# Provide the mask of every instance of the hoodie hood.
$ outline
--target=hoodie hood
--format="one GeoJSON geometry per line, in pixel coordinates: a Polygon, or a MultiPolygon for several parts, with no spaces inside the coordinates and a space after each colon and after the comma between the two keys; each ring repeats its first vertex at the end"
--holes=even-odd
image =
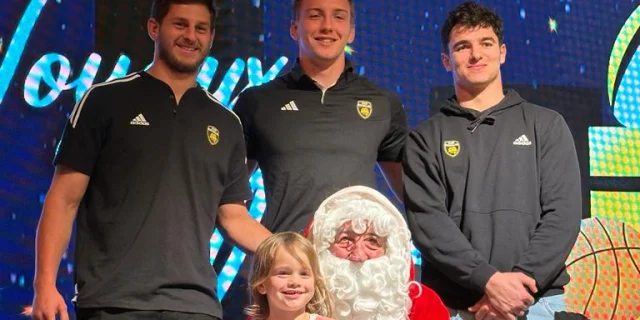
{"type": "Polygon", "coordinates": [[[505,110],[525,102],[525,100],[514,90],[509,89],[505,91],[505,96],[498,104],[483,111],[479,111],[461,106],[458,102],[455,95],[446,100],[441,110],[442,113],[448,116],[457,116],[466,118],[470,121],[467,129],[473,133],[481,124],[493,125],[497,119],[497,116],[505,110]]]}

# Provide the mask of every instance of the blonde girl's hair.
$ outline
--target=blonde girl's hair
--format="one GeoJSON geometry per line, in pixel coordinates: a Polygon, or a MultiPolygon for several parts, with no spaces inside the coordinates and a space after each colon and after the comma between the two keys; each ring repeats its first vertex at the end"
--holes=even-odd
{"type": "Polygon", "coordinates": [[[300,252],[305,255],[311,265],[307,266],[312,270],[314,278],[314,294],[312,298],[306,306],[306,312],[319,314],[325,316],[330,316],[333,309],[333,301],[330,293],[321,272],[317,255],[311,242],[298,233],[292,232],[283,232],[272,235],[260,244],[255,253],[253,266],[249,279],[249,292],[251,301],[249,306],[245,308],[245,312],[252,320],[262,320],[267,318],[269,314],[269,306],[266,296],[258,292],[258,287],[266,281],[269,277],[274,264],[277,250],[281,249],[285,250],[295,258],[295,259],[302,264],[306,262],[297,254],[300,252]]]}

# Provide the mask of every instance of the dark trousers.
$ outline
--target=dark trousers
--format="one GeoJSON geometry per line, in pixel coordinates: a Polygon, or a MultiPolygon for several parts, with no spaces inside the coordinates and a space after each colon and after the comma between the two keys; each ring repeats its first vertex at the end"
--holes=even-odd
{"type": "Polygon", "coordinates": [[[204,314],[178,312],[172,311],[153,311],[135,310],[115,308],[80,308],[76,310],[76,319],[79,320],[221,320],[219,318],[204,314]]]}

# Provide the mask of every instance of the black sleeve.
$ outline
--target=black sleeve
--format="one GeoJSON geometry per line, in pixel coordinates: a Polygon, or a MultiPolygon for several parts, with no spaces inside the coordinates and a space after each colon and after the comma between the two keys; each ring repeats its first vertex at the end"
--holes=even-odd
{"type": "Polygon", "coordinates": [[[446,191],[436,153],[439,148],[433,149],[427,143],[424,137],[414,129],[408,136],[403,166],[404,202],[407,214],[407,219],[414,243],[419,250],[431,264],[453,281],[472,290],[483,292],[489,279],[497,270],[486,261],[479,251],[474,249],[459,228],[449,216],[446,204],[446,191]]]}
{"type": "Polygon", "coordinates": [[[239,95],[233,110],[238,116],[242,124],[244,137],[246,146],[246,152],[249,159],[255,160],[257,155],[257,142],[256,137],[253,133],[253,124],[254,115],[257,105],[252,93],[250,89],[247,89],[239,95]]]}
{"type": "Polygon", "coordinates": [[[399,162],[401,161],[408,131],[407,119],[403,105],[399,97],[396,93],[389,91],[385,91],[385,94],[388,98],[390,102],[390,126],[389,131],[384,138],[378,150],[378,154],[377,161],[384,161],[399,162]]]}
{"type": "MultiPolygon", "coordinates": [[[[244,140],[241,136],[242,134],[242,130],[238,124],[236,143],[232,151],[229,161],[227,176],[223,193],[220,201],[220,205],[231,203],[243,202],[251,199],[252,195],[250,187],[248,173],[246,165],[247,160],[246,155],[244,140]]],[[[237,119],[233,119],[232,121],[237,121],[237,119]]]]}
{"type": "Polygon", "coordinates": [[[539,288],[545,288],[557,277],[574,245],[578,235],[582,216],[581,185],[578,161],[573,138],[565,120],[558,114],[555,119],[549,123],[550,127],[542,137],[540,149],[541,158],[540,165],[541,206],[542,210],[541,220],[531,238],[529,246],[514,267],[514,271],[521,271],[534,278],[539,288]]]}
{"type": "Polygon", "coordinates": [[[90,176],[92,173],[103,143],[106,133],[106,121],[102,107],[104,99],[99,97],[99,88],[93,87],[88,90],[74,108],[67,122],[54,156],[53,165],[63,165],[90,176]]]}

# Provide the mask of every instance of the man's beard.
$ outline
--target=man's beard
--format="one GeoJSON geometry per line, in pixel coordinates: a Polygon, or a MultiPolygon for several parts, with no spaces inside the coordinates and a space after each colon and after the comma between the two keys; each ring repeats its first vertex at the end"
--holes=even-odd
{"type": "Polygon", "coordinates": [[[174,43],[165,43],[162,39],[159,48],[159,57],[172,71],[180,73],[193,73],[198,71],[202,64],[204,60],[208,54],[203,54],[193,63],[187,63],[180,61],[176,55],[171,51],[173,47],[174,43]]]}
{"type": "Polygon", "coordinates": [[[401,266],[397,266],[398,261],[394,262],[386,256],[358,263],[336,257],[327,250],[319,253],[320,264],[328,287],[334,298],[335,304],[333,317],[338,320],[351,319],[402,320],[407,319],[411,305],[411,300],[408,295],[408,279],[402,279],[401,266]]]}

